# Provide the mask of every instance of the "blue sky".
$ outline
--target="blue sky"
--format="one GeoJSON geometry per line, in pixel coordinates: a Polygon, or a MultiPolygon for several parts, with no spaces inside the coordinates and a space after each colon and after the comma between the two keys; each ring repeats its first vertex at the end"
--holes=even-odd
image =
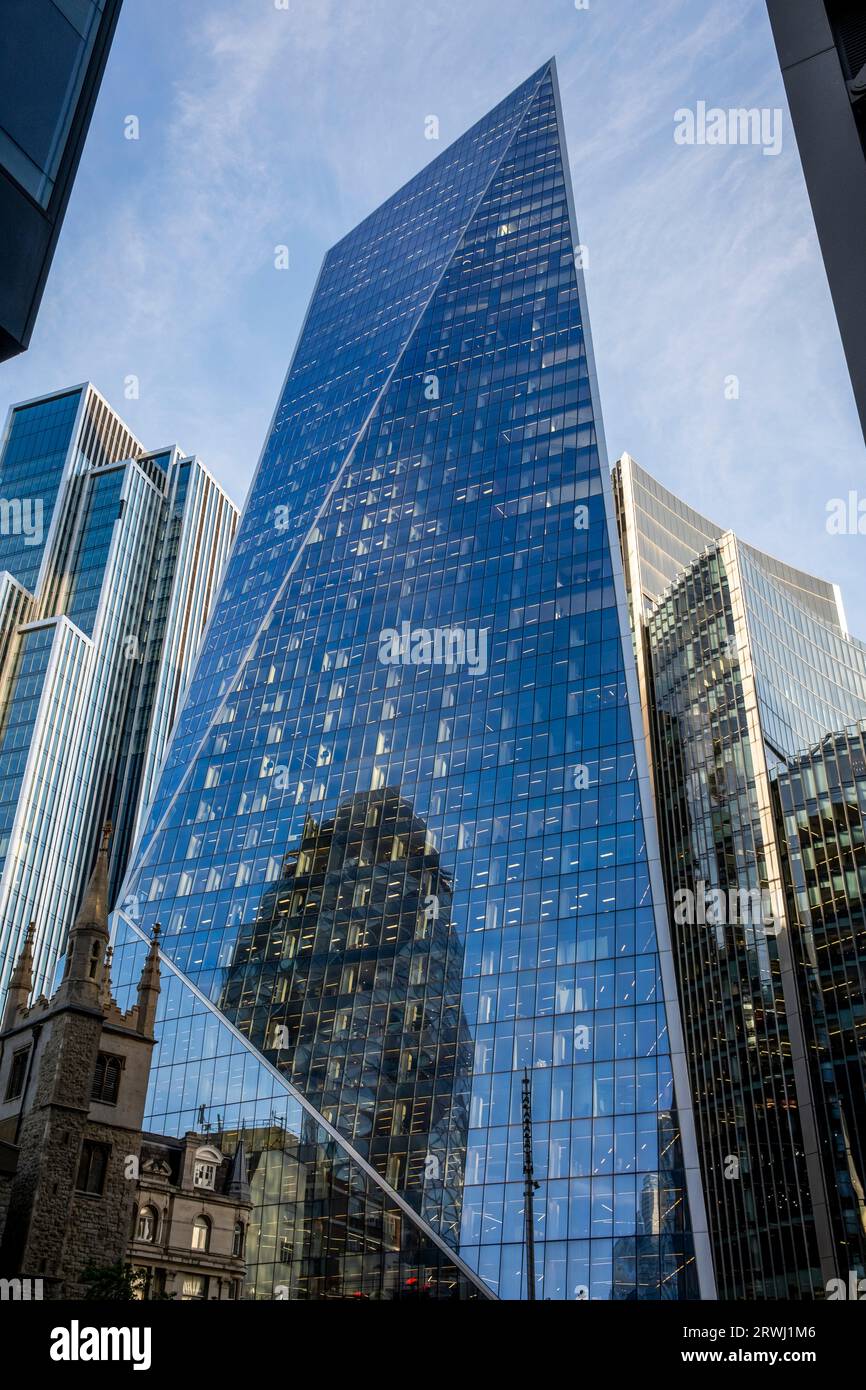
{"type": "Polygon", "coordinates": [[[697,508],[775,555],[841,583],[852,630],[866,639],[866,537],[827,535],[826,502],[865,486],[863,445],[763,0],[589,0],[588,10],[563,0],[294,0],[286,11],[267,0],[127,0],[30,351],[0,368],[0,406],[90,378],[149,448],[176,441],[201,456],[239,502],[246,494],[324,250],[552,54],[558,61],[581,241],[589,250],[587,285],[609,454],[627,451],[697,508]],[[783,149],[775,159],[753,146],[680,146],[674,142],[675,111],[703,100],[711,106],[784,108],[783,149]],[[290,270],[274,268],[274,247],[289,246],[290,270]],[[440,118],[440,143],[424,138],[428,115],[440,118]],[[140,140],[123,138],[128,115],[139,117],[140,140]],[[124,380],[140,379],[139,400],[124,399],[124,380]],[[726,378],[739,378],[739,400],[726,399],[726,378]]]}

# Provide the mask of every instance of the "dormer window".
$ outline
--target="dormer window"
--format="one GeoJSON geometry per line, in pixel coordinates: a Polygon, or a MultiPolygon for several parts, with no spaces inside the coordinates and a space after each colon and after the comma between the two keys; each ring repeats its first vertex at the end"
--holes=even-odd
{"type": "Polygon", "coordinates": [[[193,1174],[193,1182],[195,1187],[209,1190],[214,1190],[217,1172],[223,1156],[216,1150],[210,1147],[200,1148],[196,1153],[193,1174]]]}
{"type": "Polygon", "coordinates": [[[213,1163],[202,1161],[197,1161],[195,1165],[194,1174],[194,1186],[213,1190],[215,1181],[216,1167],[213,1163]]]}

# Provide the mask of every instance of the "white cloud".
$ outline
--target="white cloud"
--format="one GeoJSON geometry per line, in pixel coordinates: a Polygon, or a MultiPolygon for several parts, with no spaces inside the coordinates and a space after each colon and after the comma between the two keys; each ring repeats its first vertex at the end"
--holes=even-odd
{"type": "MultiPolygon", "coordinates": [[[[785,105],[763,0],[594,0],[587,12],[557,0],[291,0],[290,11],[277,11],[269,0],[217,0],[185,7],[172,0],[148,0],[148,6],[126,8],[31,352],[4,368],[6,402],[90,376],[154,447],[175,438],[201,454],[239,498],[250,478],[324,250],[552,53],[557,54],[582,240],[590,245],[589,295],[607,433],[612,453],[626,448],[664,480],[762,546],[839,572],[840,549],[823,536],[824,501],[862,478],[862,447],[791,127],[780,159],[766,160],[757,149],[675,147],[673,112],[700,99],[723,105],[785,105]],[[132,108],[142,115],[142,140],[124,143],[121,117],[132,108]],[[122,380],[129,371],[142,378],[141,401],[122,400],[122,380]],[[273,270],[273,246],[290,244],[291,272],[273,270]],[[442,143],[423,140],[427,114],[441,117],[442,143]],[[740,376],[740,401],[724,401],[724,377],[740,376]]],[[[866,634],[866,609],[857,607],[866,560],[848,546],[846,583],[852,626],[866,634]]]]}

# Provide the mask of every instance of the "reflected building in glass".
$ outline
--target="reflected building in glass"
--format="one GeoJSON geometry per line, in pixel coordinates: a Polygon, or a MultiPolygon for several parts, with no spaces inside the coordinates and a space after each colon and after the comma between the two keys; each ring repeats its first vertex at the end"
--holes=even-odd
{"type": "MultiPolygon", "coordinates": [[[[414,1237],[452,1262],[469,1289],[515,1300],[526,1296],[520,1100],[523,1068],[531,1069],[535,1139],[537,1296],[544,1299],[712,1297],[713,1280],[610,484],[604,450],[554,63],[545,65],[327,253],[248,500],[222,589],[115,915],[116,966],[133,984],[136,958],[155,919],[162,921],[164,961],[179,983],[163,1000],[148,1123],[181,1134],[204,1105],[211,1122],[257,1135],[274,1132],[270,1115],[301,1111],[414,1237]]],[[[321,1296],[288,1278],[283,1255],[310,1223],[273,1180],[256,1209],[263,1234],[248,1269],[253,1296],[321,1296]]],[[[361,1293],[360,1272],[342,1278],[343,1297],[361,1293]]],[[[299,1131],[294,1117],[283,1126],[290,1149],[299,1131]]]]}
{"type": "MultiPolygon", "coordinates": [[[[790,848],[778,825],[777,786],[804,786],[794,775],[801,753],[833,729],[866,717],[866,648],[848,634],[837,588],[759,552],[701,516],[625,456],[615,468],[614,485],[652,768],[700,1150],[720,1298],[796,1299],[820,1297],[846,1261],[833,1220],[838,1174],[825,1159],[836,1146],[834,1084],[826,1046],[828,1028],[815,1015],[816,954],[791,907],[790,848]]],[[[864,970],[855,925],[841,951],[856,976],[864,970]]],[[[826,995],[826,1014],[846,1008],[826,995]]]]}
{"type": "Polygon", "coordinates": [[[49,987],[82,893],[104,818],[110,813],[119,826],[113,854],[122,855],[165,742],[234,533],[238,511],[201,463],[175,447],[148,454],[97,391],[89,384],[12,407],[0,450],[0,651],[3,663],[0,708],[0,999],[31,920],[36,924],[34,979],[37,993],[49,987]]]}
{"type": "Polygon", "coordinates": [[[465,947],[452,918],[452,886],[424,826],[394,788],[358,794],[338,806],[334,817],[320,825],[309,816],[298,845],[286,856],[281,879],[264,894],[255,922],[241,929],[219,1003],[220,1009],[341,1132],[347,1133],[391,1187],[401,1190],[432,1227],[458,1243],[469,1114],[472,1042],[461,1005],[465,947]]]}

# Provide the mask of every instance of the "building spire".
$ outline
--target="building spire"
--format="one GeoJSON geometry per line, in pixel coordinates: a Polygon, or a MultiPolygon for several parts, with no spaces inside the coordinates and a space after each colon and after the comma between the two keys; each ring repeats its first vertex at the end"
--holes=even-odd
{"type": "Polygon", "coordinates": [[[73,931],[81,927],[101,929],[108,939],[108,880],[109,848],[112,832],[111,821],[106,821],[103,828],[96,860],[86,892],[73,927],[73,931]]]}
{"type": "Polygon", "coordinates": [[[137,1027],[139,1032],[148,1037],[153,1037],[158,998],[161,991],[160,976],[159,949],[160,923],[155,923],[153,930],[153,934],[138,986],[137,995],[137,1027]]]}
{"type": "Polygon", "coordinates": [[[17,1014],[26,1009],[33,983],[33,951],[35,940],[35,922],[31,921],[27,930],[22,948],[10,978],[2,1025],[2,1032],[11,1027],[17,1014]]]}
{"type": "Polygon", "coordinates": [[[241,1133],[232,1159],[225,1190],[226,1195],[236,1200],[246,1202],[250,1202],[250,1189],[247,1162],[243,1134],[241,1133]]]}
{"type": "Polygon", "coordinates": [[[112,828],[110,822],[105,823],[93,870],[70,934],[64,974],[58,995],[68,1000],[100,1007],[102,990],[105,955],[109,940],[108,915],[108,878],[109,844],[112,828]]]}

